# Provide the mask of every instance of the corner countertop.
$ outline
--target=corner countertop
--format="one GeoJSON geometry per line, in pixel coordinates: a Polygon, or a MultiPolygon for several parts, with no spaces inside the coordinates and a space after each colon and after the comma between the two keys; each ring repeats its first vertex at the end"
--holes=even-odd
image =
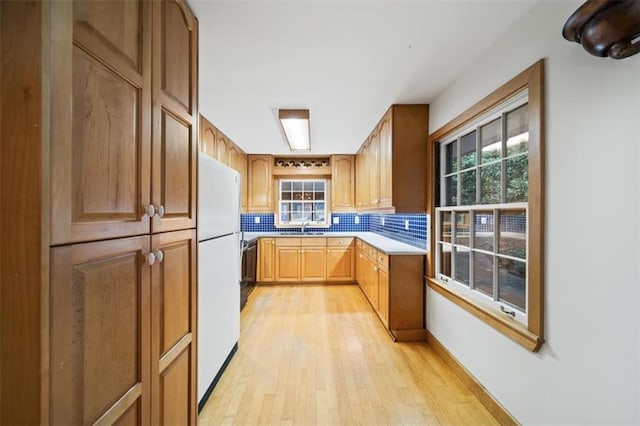
{"type": "Polygon", "coordinates": [[[350,237],[356,237],[373,246],[388,255],[426,255],[428,251],[392,239],[373,232],[326,232],[321,235],[284,235],[280,232],[244,232],[244,240],[251,241],[261,237],[280,237],[297,238],[302,237],[307,238],[350,237]]]}

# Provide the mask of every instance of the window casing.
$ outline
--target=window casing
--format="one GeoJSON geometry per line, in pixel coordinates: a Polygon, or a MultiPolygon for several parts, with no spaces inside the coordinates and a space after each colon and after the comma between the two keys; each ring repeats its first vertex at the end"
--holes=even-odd
{"type": "Polygon", "coordinates": [[[327,211],[328,201],[328,182],[324,179],[280,179],[278,183],[278,200],[277,223],[283,226],[302,226],[302,224],[316,226],[329,226],[329,212],[327,211]]]}
{"type": "Polygon", "coordinates": [[[536,353],[544,342],[544,115],[544,60],[541,59],[428,136],[428,160],[433,170],[428,187],[431,233],[426,282],[430,289],[444,297],[527,349],[536,353]],[[518,135],[528,135],[528,141],[520,141],[518,135]]]}
{"type": "Polygon", "coordinates": [[[486,303],[526,325],[527,266],[528,162],[528,95],[526,89],[472,121],[459,130],[441,139],[439,143],[440,160],[440,202],[436,209],[436,276],[443,282],[458,286],[460,290],[481,303],[486,303]]]}

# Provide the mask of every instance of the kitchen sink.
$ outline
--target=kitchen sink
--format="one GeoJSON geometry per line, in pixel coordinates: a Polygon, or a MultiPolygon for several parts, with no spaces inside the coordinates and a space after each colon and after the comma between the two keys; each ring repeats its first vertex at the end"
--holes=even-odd
{"type": "Polygon", "coordinates": [[[311,236],[324,235],[324,232],[304,232],[298,231],[296,232],[280,232],[281,237],[282,236],[311,236]]]}

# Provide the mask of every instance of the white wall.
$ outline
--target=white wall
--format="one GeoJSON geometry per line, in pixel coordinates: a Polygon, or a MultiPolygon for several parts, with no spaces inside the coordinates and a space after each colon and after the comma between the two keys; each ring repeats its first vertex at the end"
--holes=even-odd
{"type": "Polygon", "coordinates": [[[546,58],[546,149],[545,318],[545,343],[538,355],[529,352],[433,291],[427,291],[427,327],[477,379],[522,423],[640,423],[640,173],[640,55],[621,61],[592,57],[576,44],[565,41],[561,36],[561,28],[567,18],[582,2],[543,2],[537,5],[431,103],[430,131],[434,131],[540,58],[546,58]]]}

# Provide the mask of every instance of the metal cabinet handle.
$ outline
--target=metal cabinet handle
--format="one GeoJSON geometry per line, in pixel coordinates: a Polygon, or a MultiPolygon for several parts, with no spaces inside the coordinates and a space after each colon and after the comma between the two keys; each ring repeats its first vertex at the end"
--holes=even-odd
{"type": "Polygon", "coordinates": [[[163,217],[165,213],[165,209],[163,205],[160,205],[157,210],[157,213],[160,218],[162,218],[163,217]]]}
{"type": "Polygon", "coordinates": [[[152,204],[151,204],[145,209],[145,213],[148,215],[146,216],[150,217],[150,218],[154,216],[156,212],[155,206],[152,204]]]}
{"type": "Polygon", "coordinates": [[[155,263],[156,259],[156,255],[152,252],[148,254],[146,258],[146,261],[149,266],[151,266],[155,263]]]}
{"type": "Polygon", "coordinates": [[[164,254],[162,250],[158,250],[155,254],[156,259],[160,264],[164,259],[164,254]]]}
{"type": "Polygon", "coordinates": [[[374,271],[378,271],[378,268],[374,266],[373,269],[374,271]]]}

